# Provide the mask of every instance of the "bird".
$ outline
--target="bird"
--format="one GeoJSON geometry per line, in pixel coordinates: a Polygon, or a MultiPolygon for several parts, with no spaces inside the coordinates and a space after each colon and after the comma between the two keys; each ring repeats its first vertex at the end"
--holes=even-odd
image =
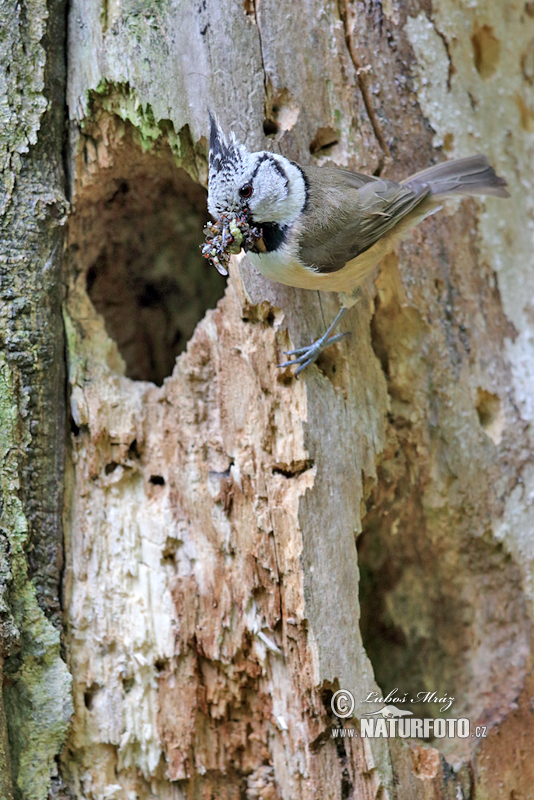
{"type": "Polygon", "coordinates": [[[509,197],[506,180],[498,176],[483,154],[439,163],[415,174],[400,182],[329,166],[304,166],[279,154],[268,151],[250,152],[232,131],[227,137],[215,116],[209,111],[210,135],[209,142],[208,211],[216,219],[227,213],[241,214],[261,232],[261,246],[248,247],[247,255],[254,266],[269,279],[296,288],[339,292],[341,301],[341,310],[323,335],[309,345],[285,352],[290,358],[277,366],[283,368],[296,365],[295,375],[313,363],[324,349],[346,336],[347,332],[333,334],[345,314],[358,300],[358,288],[380,262],[415,226],[440,209],[445,198],[457,195],[490,195],[502,198],[509,197]]]}

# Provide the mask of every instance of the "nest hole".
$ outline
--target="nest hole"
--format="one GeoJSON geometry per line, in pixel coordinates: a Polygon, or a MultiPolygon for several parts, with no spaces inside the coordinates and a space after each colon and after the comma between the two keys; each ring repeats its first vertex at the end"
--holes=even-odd
{"type": "Polygon", "coordinates": [[[161,145],[146,153],[136,141],[134,131],[127,126],[115,143],[109,141],[103,168],[92,168],[90,179],[77,194],[76,210],[71,227],[71,253],[75,254],[77,269],[85,272],[87,292],[95,308],[103,316],[107,332],[115,341],[126,365],[126,375],[134,380],[150,381],[160,385],[172,372],[177,357],[184,349],[207,309],[213,308],[224,293],[225,281],[201,255],[200,247],[204,239],[203,229],[208,217],[205,189],[193,180],[184,169],[177,167],[169,147],[161,145]]]}

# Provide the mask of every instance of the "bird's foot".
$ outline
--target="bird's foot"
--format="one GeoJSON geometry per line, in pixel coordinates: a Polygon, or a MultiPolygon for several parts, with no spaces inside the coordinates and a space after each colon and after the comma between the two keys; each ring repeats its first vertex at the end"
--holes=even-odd
{"type": "Polygon", "coordinates": [[[299,365],[295,372],[295,377],[308,366],[316,361],[319,356],[326,348],[342,339],[350,333],[344,332],[329,337],[330,329],[327,333],[308,346],[289,351],[284,351],[285,355],[296,357],[278,365],[279,369],[295,365],[299,365]]]}

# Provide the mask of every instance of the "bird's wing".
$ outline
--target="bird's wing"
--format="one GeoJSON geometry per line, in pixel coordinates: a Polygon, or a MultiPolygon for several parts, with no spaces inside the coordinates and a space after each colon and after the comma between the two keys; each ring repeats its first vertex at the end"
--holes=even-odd
{"type": "Polygon", "coordinates": [[[359,173],[333,167],[319,167],[309,166],[302,168],[306,176],[315,184],[318,179],[320,184],[324,183],[330,186],[345,186],[358,189],[369,183],[375,182],[377,178],[373,176],[369,176],[359,173]]]}
{"type": "Polygon", "coordinates": [[[335,169],[325,170],[306,168],[310,188],[304,230],[299,239],[299,254],[302,262],[320,273],[330,273],[342,269],[346,263],[368,249],[422,202],[429,195],[429,188],[425,185],[415,187],[335,169]]]}
{"type": "Polygon", "coordinates": [[[430,192],[428,185],[423,185],[416,189],[389,181],[379,181],[382,186],[375,184],[368,184],[358,192],[361,208],[361,220],[358,244],[360,248],[359,252],[363,252],[369,248],[428,196],[430,192]]]}

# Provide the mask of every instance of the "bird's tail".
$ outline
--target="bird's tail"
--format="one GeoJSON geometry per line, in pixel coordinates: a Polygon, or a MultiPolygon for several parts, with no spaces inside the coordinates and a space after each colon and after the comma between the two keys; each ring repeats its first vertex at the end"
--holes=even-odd
{"type": "Polygon", "coordinates": [[[486,157],[482,155],[477,155],[442,163],[415,174],[402,183],[417,191],[428,185],[432,195],[452,195],[456,194],[469,195],[491,195],[505,198],[510,196],[506,188],[507,183],[505,179],[498,176],[490,165],[486,157]]]}

